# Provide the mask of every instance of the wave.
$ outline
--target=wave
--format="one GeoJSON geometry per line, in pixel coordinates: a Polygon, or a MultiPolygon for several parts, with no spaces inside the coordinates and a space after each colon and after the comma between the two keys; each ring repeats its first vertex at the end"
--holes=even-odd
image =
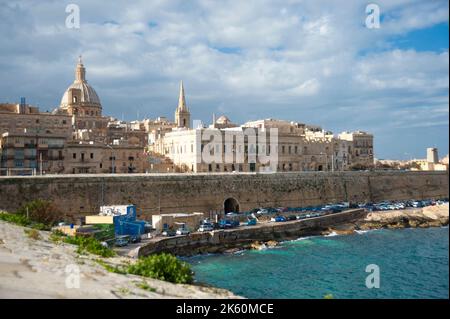
{"type": "Polygon", "coordinates": [[[317,237],[321,237],[319,236],[307,236],[303,237],[300,237],[296,239],[286,241],[289,242],[293,242],[305,240],[311,239],[317,237]]]}
{"type": "Polygon", "coordinates": [[[332,231],[332,232],[324,236],[325,237],[333,237],[338,235],[336,232],[332,231]]]}

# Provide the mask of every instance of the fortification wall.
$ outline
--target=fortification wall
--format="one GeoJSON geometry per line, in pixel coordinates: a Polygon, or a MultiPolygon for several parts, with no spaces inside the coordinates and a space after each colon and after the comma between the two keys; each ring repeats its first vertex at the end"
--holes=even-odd
{"type": "Polygon", "coordinates": [[[343,201],[358,202],[387,200],[418,199],[448,197],[448,172],[391,172],[301,172],[266,174],[239,173],[213,174],[148,174],[62,175],[26,177],[0,177],[0,210],[14,211],[23,204],[34,199],[49,199],[65,213],[66,217],[73,218],[88,214],[97,214],[101,205],[136,204],[140,218],[150,218],[151,214],[179,212],[219,212],[224,210],[224,201],[229,198],[235,199],[239,205],[239,211],[245,211],[256,207],[301,206],[343,201]]]}
{"type": "Polygon", "coordinates": [[[169,252],[178,255],[194,255],[202,253],[211,253],[222,252],[232,248],[247,248],[252,243],[256,241],[282,240],[295,239],[301,236],[314,235],[320,234],[324,230],[331,226],[335,226],[343,223],[347,223],[361,219],[365,217],[366,213],[364,209],[356,209],[343,212],[310,219],[286,222],[258,224],[255,226],[250,226],[227,230],[217,230],[213,232],[193,233],[187,236],[173,237],[161,239],[144,245],[134,252],[134,257],[138,257],[161,252],[169,252]]]}

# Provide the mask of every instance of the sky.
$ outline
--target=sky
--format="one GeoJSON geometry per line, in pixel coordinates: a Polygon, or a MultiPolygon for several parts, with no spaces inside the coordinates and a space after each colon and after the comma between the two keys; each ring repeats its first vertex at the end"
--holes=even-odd
{"type": "Polygon", "coordinates": [[[172,120],[178,100],[179,82],[183,80],[191,118],[210,124],[214,112],[218,116],[224,114],[237,124],[256,119],[273,118],[318,125],[337,134],[342,131],[363,130],[374,134],[375,158],[388,159],[426,158],[426,147],[438,147],[440,158],[449,153],[449,4],[447,0],[386,0],[373,2],[380,8],[380,28],[366,27],[366,7],[371,1],[341,0],[292,0],[276,1],[254,0],[191,1],[173,0],[111,1],[73,0],[69,1],[53,0],[28,1],[0,0],[0,102],[18,102],[23,95],[30,104],[39,106],[41,111],[52,110],[58,106],[64,92],[74,79],[74,71],[78,56],[82,55],[88,81],[96,90],[102,102],[103,114],[126,120],[165,116],[172,120]],[[80,28],[67,28],[66,5],[75,3],[80,9],[80,28]]]}

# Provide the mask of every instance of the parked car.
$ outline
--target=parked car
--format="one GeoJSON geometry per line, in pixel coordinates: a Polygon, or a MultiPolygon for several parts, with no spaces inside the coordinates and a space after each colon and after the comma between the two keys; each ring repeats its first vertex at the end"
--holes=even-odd
{"type": "Polygon", "coordinates": [[[136,243],[141,242],[141,236],[139,235],[131,235],[129,238],[129,242],[132,243],[136,243]]]}
{"type": "Polygon", "coordinates": [[[232,228],[239,226],[239,222],[235,220],[233,220],[223,219],[219,221],[219,226],[221,229],[232,228]]]}
{"type": "Polygon", "coordinates": [[[162,233],[163,236],[172,237],[170,236],[175,236],[176,234],[176,232],[170,229],[166,229],[168,230],[164,230],[162,233]]]}
{"type": "Polygon", "coordinates": [[[181,227],[177,229],[176,234],[177,235],[189,235],[190,233],[190,232],[187,228],[181,227]]]}
{"type": "Polygon", "coordinates": [[[198,230],[200,232],[213,231],[214,229],[214,228],[213,224],[209,223],[204,223],[202,224],[201,224],[198,230]]]}
{"type": "Polygon", "coordinates": [[[272,219],[272,220],[276,222],[286,222],[286,218],[283,216],[277,216],[272,219]]]}
{"type": "Polygon", "coordinates": [[[259,209],[257,213],[260,214],[265,215],[263,214],[267,214],[270,212],[266,209],[264,208],[260,208],[262,209],[259,209]]]}
{"type": "Polygon", "coordinates": [[[247,226],[252,226],[256,225],[257,221],[255,218],[249,218],[247,222],[247,226]]]}
{"type": "Polygon", "coordinates": [[[415,201],[412,203],[412,207],[417,208],[423,207],[423,205],[421,201],[415,201]]]}
{"type": "Polygon", "coordinates": [[[297,218],[297,216],[295,215],[289,215],[287,218],[288,221],[296,220],[297,218]]]}
{"type": "Polygon", "coordinates": [[[115,243],[114,241],[115,246],[121,247],[126,246],[128,245],[129,241],[129,240],[128,236],[119,236],[115,238],[115,243]]]}

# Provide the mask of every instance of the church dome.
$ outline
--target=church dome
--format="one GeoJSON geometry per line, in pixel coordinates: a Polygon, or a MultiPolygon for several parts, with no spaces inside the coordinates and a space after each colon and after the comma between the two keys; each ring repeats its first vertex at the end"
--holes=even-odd
{"type": "Polygon", "coordinates": [[[219,117],[216,121],[217,124],[231,124],[231,122],[229,118],[227,116],[223,115],[219,117]]]}
{"type": "Polygon", "coordinates": [[[80,56],[76,69],[75,76],[75,80],[67,89],[62,97],[60,105],[63,108],[65,108],[74,101],[69,101],[69,91],[72,89],[76,89],[80,90],[80,100],[76,102],[86,105],[101,107],[100,100],[96,92],[93,87],[88,84],[85,78],[85,74],[86,72],[80,56]]]}
{"type": "Polygon", "coordinates": [[[81,91],[81,100],[78,102],[89,104],[87,103],[92,104],[100,106],[100,101],[98,96],[95,90],[86,82],[81,82],[77,83],[76,81],[72,84],[71,84],[65,92],[61,100],[61,106],[63,107],[68,105],[69,103],[69,93],[68,95],[69,90],[73,88],[82,90],[81,91]]]}

